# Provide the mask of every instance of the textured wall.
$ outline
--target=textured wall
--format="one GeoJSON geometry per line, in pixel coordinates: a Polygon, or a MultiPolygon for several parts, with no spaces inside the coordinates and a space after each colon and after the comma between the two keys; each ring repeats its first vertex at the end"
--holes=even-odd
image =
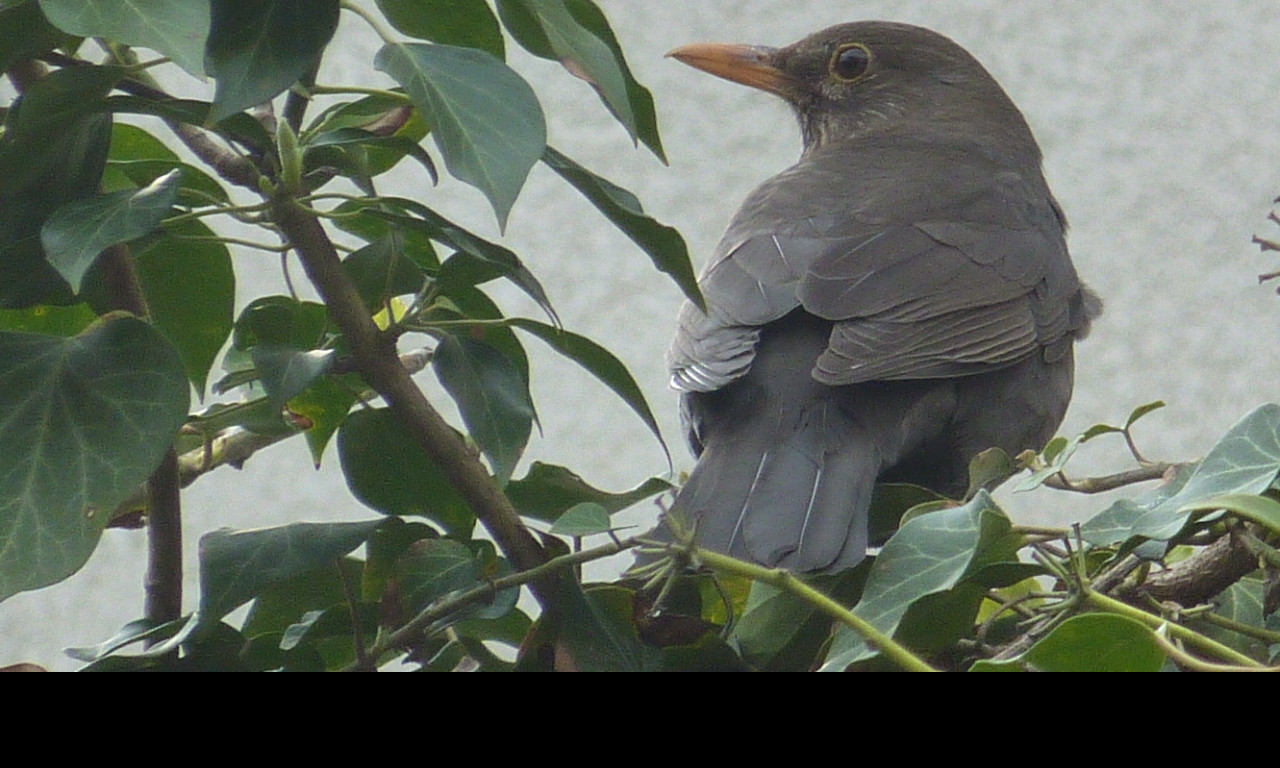
{"type": "MultiPolygon", "coordinates": [[[[637,76],[654,91],[671,167],[632,146],[587,87],[552,64],[513,53],[511,62],[533,81],[548,110],[552,144],[637,193],[652,215],[681,229],[700,265],[740,200],[753,186],[793,161],[800,145],[788,110],[771,97],[712,78],[661,57],[678,44],[710,40],[783,45],[828,24],[873,17],[925,25],[951,36],[983,61],[1021,107],[1042,143],[1050,182],[1072,222],[1070,241],[1078,271],[1107,301],[1107,312],[1078,353],[1077,393],[1063,432],[1077,432],[1098,421],[1121,421],[1135,404],[1165,398],[1170,408],[1145,422],[1139,437],[1152,457],[1184,459],[1200,454],[1236,419],[1259,402],[1280,399],[1280,381],[1270,345],[1280,318],[1280,300],[1254,276],[1277,267],[1248,242],[1253,233],[1280,235],[1263,221],[1272,198],[1280,193],[1280,64],[1274,54],[1280,27],[1280,5],[1266,0],[1154,0],[1035,2],[965,0],[844,3],[796,0],[598,0],[613,22],[637,76]]],[[[679,470],[690,468],[661,361],[680,296],[641,254],[551,173],[538,168],[514,211],[505,237],[544,282],[567,327],[609,344],[631,368],[660,418],[679,470]]],[[[0,664],[26,659],[63,668],[59,647],[99,641],[140,613],[144,547],[139,533],[109,532],[85,571],[59,586],[0,604],[0,664]]],[[[661,452],[643,426],[599,384],[529,341],[544,435],[534,438],[528,456],[574,467],[597,485],[621,490],[667,468],[661,452]]],[[[243,527],[306,519],[361,519],[371,514],[348,496],[333,458],[316,474],[300,441],[265,451],[243,471],[222,470],[201,481],[186,496],[190,558],[199,534],[220,526],[243,527]]],[[[418,197],[492,237],[499,235],[480,195],[450,179],[433,189],[413,170],[395,181],[397,194],[418,197]]],[[[324,81],[384,81],[366,67],[378,42],[347,17],[324,81]]],[[[1104,503],[1046,494],[1005,495],[1013,513],[1063,523],[1104,503]]],[[[281,286],[272,257],[246,253],[237,264],[260,278],[261,286],[243,286],[242,302],[281,286]]],[[[1101,471],[1124,460],[1122,449],[1089,446],[1079,469],[1101,471]]],[[[510,312],[535,313],[515,292],[498,291],[510,312]]],[[[653,511],[645,508],[629,519],[651,523],[653,511]]]]}

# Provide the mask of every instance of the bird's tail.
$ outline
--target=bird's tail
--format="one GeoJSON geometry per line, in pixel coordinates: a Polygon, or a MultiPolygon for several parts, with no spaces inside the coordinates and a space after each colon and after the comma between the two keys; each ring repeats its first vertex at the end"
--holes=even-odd
{"type": "MultiPolygon", "coordinates": [[[[769,434],[738,433],[738,439],[713,441],[703,452],[694,471],[667,515],[687,530],[693,529],[698,545],[770,567],[780,567],[799,572],[833,572],[854,566],[864,558],[867,546],[867,514],[880,462],[873,446],[849,439],[847,430],[838,441],[832,439],[834,425],[828,423],[826,407],[819,407],[817,414],[769,434]]],[[[655,533],[658,537],[671,537],[666,519],[655,533]]]]}

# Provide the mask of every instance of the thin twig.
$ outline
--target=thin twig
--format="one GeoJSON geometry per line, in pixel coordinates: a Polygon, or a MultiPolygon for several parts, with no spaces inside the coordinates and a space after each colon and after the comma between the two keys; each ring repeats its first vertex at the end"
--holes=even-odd
{"type": "Polygon", "coordinates": [[[1162,479],[1169,470],[1177,465],[1164,462],[1159,462],[1107,476],[1067,480],[1059,475],[1052,476],[1044,481],[1044,485],[1055,489],[1088,494],[1094,494],[1113,490],[1130,485],[1146,481],[1162,479]]]}

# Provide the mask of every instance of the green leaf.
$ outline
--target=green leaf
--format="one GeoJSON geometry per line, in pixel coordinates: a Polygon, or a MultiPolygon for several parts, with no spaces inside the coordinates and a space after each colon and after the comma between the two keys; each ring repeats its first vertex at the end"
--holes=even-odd
{"type": "Polygon", "coordinates": [[[1184,511],[1190,505],[1210,497],[1232,494],[1258,494],[1270,487],[1280,472],[1280,405],[1268,404],[1256,409],[1231,428],[1203,459],[1179,491],[1146,513],[1134,523],[1132,534],[1164,541],[1176,536],[1188,522],[1190,512],[1184,511]]]}
{"type": "Polygon", "coordinates": [[[64,35],[46,20],[37,2],[0,3],[0,72],[6,71],[18,60],[49,51],[63,42],[64,35]]]}
{"type": "Polygon", "coordinates": [[[328,323],[327,310],[323,304],[299,301],[288,296],[269,296],[256,299],[243,310],[235,326],[234,343],[235,349],[246,350],[260,344],[271,344],[289,346],[300,349],[314,349],[322,346],[328,323]]]}
{"type": "Polygon", "coordinates": [[[530,436],[534,414],[526,383],[519,371],[509,359],[488,344],[469,338],[450,335],[442,339],[435,352],[433,364],[439,380],[457,404],[469,432],[489,461],[499,484],[503,485],[509,480],[530,436]]]}
{"type": "Polygon", "coordinates": [[[173,441],[186,416],[190,390],[177,353],[159,332],[136,318],[109,319],[72,338],[0,331],[0,438],[0,444],[11,448],[0,452],[0,598],[59,581],[79,569],[92,552],[111,513],[149,476],[173,441]]]}
{"type": "Polygon", "coordinates": [[[1246,494],[1226,494],[1190,503],[1180,508],[1179,513],[1211,512],[1222,509],[1261,525],[1275,533],[1280,533],[1280,503],[1270,497],[1246,494]]]}
{"type": "Polygon", "coordinates": [[[82,303],[68,306],[48,306],[42,305],[22,310],[0,310],[0,330],[59,336],[73,336],[83,331],[99,317],[88,305],[82,303]]]}
{"type": "MultiPolygon", "coordinates": [[[[964,506],[932,512],[907,521],[886,544],[872,566],[862,597],[854,611],[882,632],[892,634],[913,604],[926,596],[952,589],[966,578],[992,563],[1016,561],[1017,538],[1010,535],[1011,523],[984,489],[964,506]]],[[[875,653],[856,633],[843,625],[838,629],[823,670],[842,670],[854,662],[871,657],[875,653]]]]}
{"type": "Polygon", "coordinates": [[[752,583],[747,606],[728,639],[733,646],[738,648],[744,661],[756,668],[765,671],[808,671],[814,655],[830,634],[830,620],[811,603],[795,595],[761,583],[752,583]]]}
{"type": "Polygon", "coordinates": [[[251,356],[263,387],[273,407],[280,408],[288,401],[301,393],[331,368],[336,356],[335,350],[300,350],[294,347],[266,344],[259,344],[252,349],[251,356]]]}
{"type": "Polygon", "coordinates": [[[474,515],[443,473],[388,409],[361,409],[349,415],[339,430],[337,447],[342,468],[351,492],[362,502],[385,515],[421,515],[433,520],[452,536],[468,538],[475,523],[474,515]]]}
{"type": "Polygon", "coordinates": [[[529,85],[503,62],[480,50],[437,44],[387,44],[375,56],[375,66],[400,83],[432,127],[432,133],[452,175],[480,189],[489,199],[502,227],[532,165],[539,159],[546,145],[546,129],[541,106],[529,85]]]}
{"type": "Polygon", "coordinates": [[[438,278],[443,290],[449,291],[458,286],[471,286],[502,277],[508,279],[534,300],[557,325],[558,319],[542,285],[513,252],[504,247],[480,237],[417,202],[401,198],[381,198],[378,208],[370,207],[364,209],[370,214],[427,235],[433,240],[459,250],[447,262],[450,266],[441,268],[438,278]]]}
{"type": "Polygon", "coordinates": [[[517,3],[523,6],[527,16],[535,19],[556,58],[572,74],[584,80],[594,88],[609,109],[632,136],[636,136],[636,121],[628,98],[626,78],[613,52],[598,36],[578,23],[563,0],[507,0],[504,4],[517,3]]]}
{"type": "Polygon", "coordinates": [[[349,255],[342,262],[344,270],[355,285],[368,310],[375,313],[384,308],[393,297],[409,294],[415,294],[423,288],[426,278],[424,272],[404,254],[405,240],[402,232],[393,231],[349,255]]]}
{"type": "MultiPolygon", "coordinates": [[[[483,550],[477,553],[460,542],[450,539],[424,539],[414,543],[396,565],[404,611],[409,615],[417,613],[431,604],[487,583],[494,574],[489,573],[492,558],[483,550]]],[[[519,596],[519,588],[509,588],[497,594],[486,604],[473,604],[448,616],[425,629],[426,634],[433,634],[464,619],[471,618],[497,619],[507,614],[515,605],[519,596]]]]}
{"type": "Polygon", "coordinates": [[[632,490],[620,493],[610,493],[591,486],[579,476],[565,467],[537,462],[533,462],[524,478],[510,481],[504,490],[521,515],[548,522],[554,522],[569,509],[578,504],[592,502],[599,504],[612,514],[671,488],[670,483],[658,478],[652,478],[632,490]]]}
{"type": "Polygon", "coordinates": [[[560,536],[581,537],[608,532],[613,528],[609,513],[602,505],[594,502],[582,502],[570,508],[555,521],[550,530],[551,534],[560,536]]]}
{"type": "Polygon", "coordinates": [[[212,0],[211,26],[206,51],[206,63],[209,73],[218,79],[209,122],[216,123],[229,116],[270,100],[290,86],[316,65],[337,28],[340,7],[338,0],[212,0]]]}
{"type": "Polygon", "coordinates": [[[1133,526],[1146,512],[1161,505],[1180,491],[1194,471],[1194,466],[1182,466],[1171,481],[1164,484],[1138,499],[1119,499],[1109,507],[1082,524],[1081,535],[1085,541],[1096,546],[1107,547],[1125,542],[1133,536],[1133,526]]]}
{"type": "Polygon", "coordinates": [[[978,490],[983,488],[992,489],[1010,477],[1018,471],[1018,467],[1014,460],[1003,450],[997,447],[993,447],[981,452],[970,461],[968,469],[969,485],[964,498],[971,498],[978,490]]]}
{"type": "MultiPolygon", "coordinates": [[[[61,188],[63,180],[47,175],[65,160],[70,152],[92,159],[93,174],[76,174],[87,179],[92,176],[95,192],[98,177],[101,173],[101,160],[105,160],[106,144],[98,144],[99,132],[105,130],[109,138],[109,123],[96,114],[101,108],[102,101],[118,81],[128,75],[125,67],[89,66],[56,70],[35,82],[8,112],[5,121],[5,132],[0,138],[0,194],[16,193],[34,185],[51,183],[61,188]],[[91,136],[80,136],[68,130],[82,126],[81,120],[93,120],[91,136]],[[51,136],[63,137],[58,141],[50,141],[51,136]]],[[[87,192],[76,185],[82,195],[87,192]]]]}
{"type": "Polygon", "coordinates": [[[101,251],[115,244],[141,237],[153,231],[169,213],[177,199],[180,176],[180,170],[173,170],[142,189],[111,192],[92,198],[66,203],[51,214],[41,230],[41,242],[49,261],[76,291],[80,291],[84,275],[101,251]]]}
{"type": "Polygon", "coordinates": [[[103,191],[113,191],[135,187],[144,187],[175,168],[182,169],[179,202],[193,207],[208,205],[210,198],[229,204],[230,199],[222,185],[200,169],[181,162],[177,155],[159,140],[139,127],[128,124],[118,124],[113,127],[108,162],[107,175],[103,181],[103,191]]]}
{"type": "Polygon", "coordinates": [[[578,364],[606,385],[635,412],[655,436],[670,463],[670,453],[662,437],[656,420],[640,388],[623,363],[605,348],[585,337],[562,329],[524,318],[510,318],[509,323],[541,339],[558,352],[578,364]]]}
{"type": "Polygon", "coordinates": [[[1159,672],[1165,663],[1165,653],[1154,637],[1151,630],[1137,621],[1123,616],[1104,614],[1085,614],[1069,618],[1036,644],[1021,657],[1033,667],[1045,672],[1159,672]]]}
{"type": "Polygon", "coordinates": [[[343,573],[354,583],[358,582],[362,567],[360,562],[351,558],[342,558],[276,583],[260,592],[254,600],[241,630],[246,637],[251,638],[266,634],[283,633],[309,611],[321,611],[344,602],[346,598],[343,583],[343,573]]]}
{"type": "Polygon", "coordinates": [[[662,662],[661,652],[640,642],[634,622],[633,592],[625,589],[609,586],[585,591],[573,578],[560,578],[560,599],[557,603],[561,610],[560,633],[560,647],[564,650],[563,659],[557,658],[557,669],[562,661],[574,670],[583,672],[660,671],[662,662]]]}
{"type": "MultiPolygon", "coordinates": [[[[199,126],[209,127],[212,104],[207,102],[183,99],[160,101],[124,94],[109,96],[106,100],[106,108],[111,112],[146,115],[199,126]]],[[[212,129],[228,139],[260,152],[269,151],[274,145],[274,137],[267,132],[263,124],[247,113],[235,113],[212,125],[212,129]]]]}
{"type": "Polygon", "coordinates": [[[198,394],[203,397],[209,372],[232,330],[235,299],[235,274],[230,253],[224,244],[215,240],[194,240],[190,237],[213,238],[214,233],[199,221],[187,221],[165,229],[160,236],[147,241],[133,252],[136,270],[145,294],[153,322],[177,347],[185,369],[198,394]]]}
{"type": "Polygon", "coordinates": [[[278,584],[333,562],[362,544],[384,523],[381,519],[354,523],[296,523],[278,527],[239,531],[219,529],[201,537],[199,547],[201,592],[196,621],[201,628],[211,626],[232,611],[278,584]]]}
{"type": "Polygon", "coordinates": [[[505,56],[504,40],[495,15],[485,0],[377,0],[377,4],[386,17],[397,30],[409,36],[437,43],[475,48],[486,51],[501,59],[505,56]]]}
{"type": "Polygon", "coordinates": [[[1127,430],[1132,427],[1135,422],[1147,415],[1166,406],[1165,401],[1155,401],[1137,407],[1131,413],[1126,421],[1124,429],[1127,430]]]}
{"type": "Polygon", "coordinates": [[[66,33],[86,38],[101,37],[129,45],[149,48],[166,56],[195,77],[202,78],[204,74],[204,48],[209,29],[209,0],[148,0],[144,4],[134,0],[40,0],[40,6],[48,20],[66,33]]]}
{"type": "Polygon", "coordinates": [[[649,255],[658,270],[671,276],[686,297],[698,307],[705,307],[685,242],[677,230],[653,219],[646,214],[638,199],[630,192],[595,174],[551,147],[547,147],[543,155],[543,162],[576,188],[616,226],[649,255]]]}
{"type": "Polygon", "coordinates": [[[304,432],[314,464],[318,468],[328,443],[358,399],[354,388],[340,383],[333,377],[325,377],[314,382],[305,390],[288,401],[288,409],[294,416],[295,423],[305,419],[304,432]]]}
{"type": "Polygon", "coordinates": [[[498,9],[504,25],[521,46],[536,56],[561,62],[569,72],[592,85],[606,106],[632,136],[643,141],[660,160],[666,162],[657,127],[656,113],[651,93],[636,81],[627,64],[621,48],[604,14],[595,2],[587,0],[499,0],[498,9]]]}

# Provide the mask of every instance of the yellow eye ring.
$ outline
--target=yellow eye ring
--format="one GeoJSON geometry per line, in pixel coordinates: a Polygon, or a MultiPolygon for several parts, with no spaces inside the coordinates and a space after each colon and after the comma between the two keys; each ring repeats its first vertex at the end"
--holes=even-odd
{"type": "Polygon", "coordinates": [[[829,65],[829,71],[835,78],[846,83],[851,83],[862,79],[869,72],[874,56],[868,47],[860,43],[852,43],[840,46],[832,55],[829,65]]]}

